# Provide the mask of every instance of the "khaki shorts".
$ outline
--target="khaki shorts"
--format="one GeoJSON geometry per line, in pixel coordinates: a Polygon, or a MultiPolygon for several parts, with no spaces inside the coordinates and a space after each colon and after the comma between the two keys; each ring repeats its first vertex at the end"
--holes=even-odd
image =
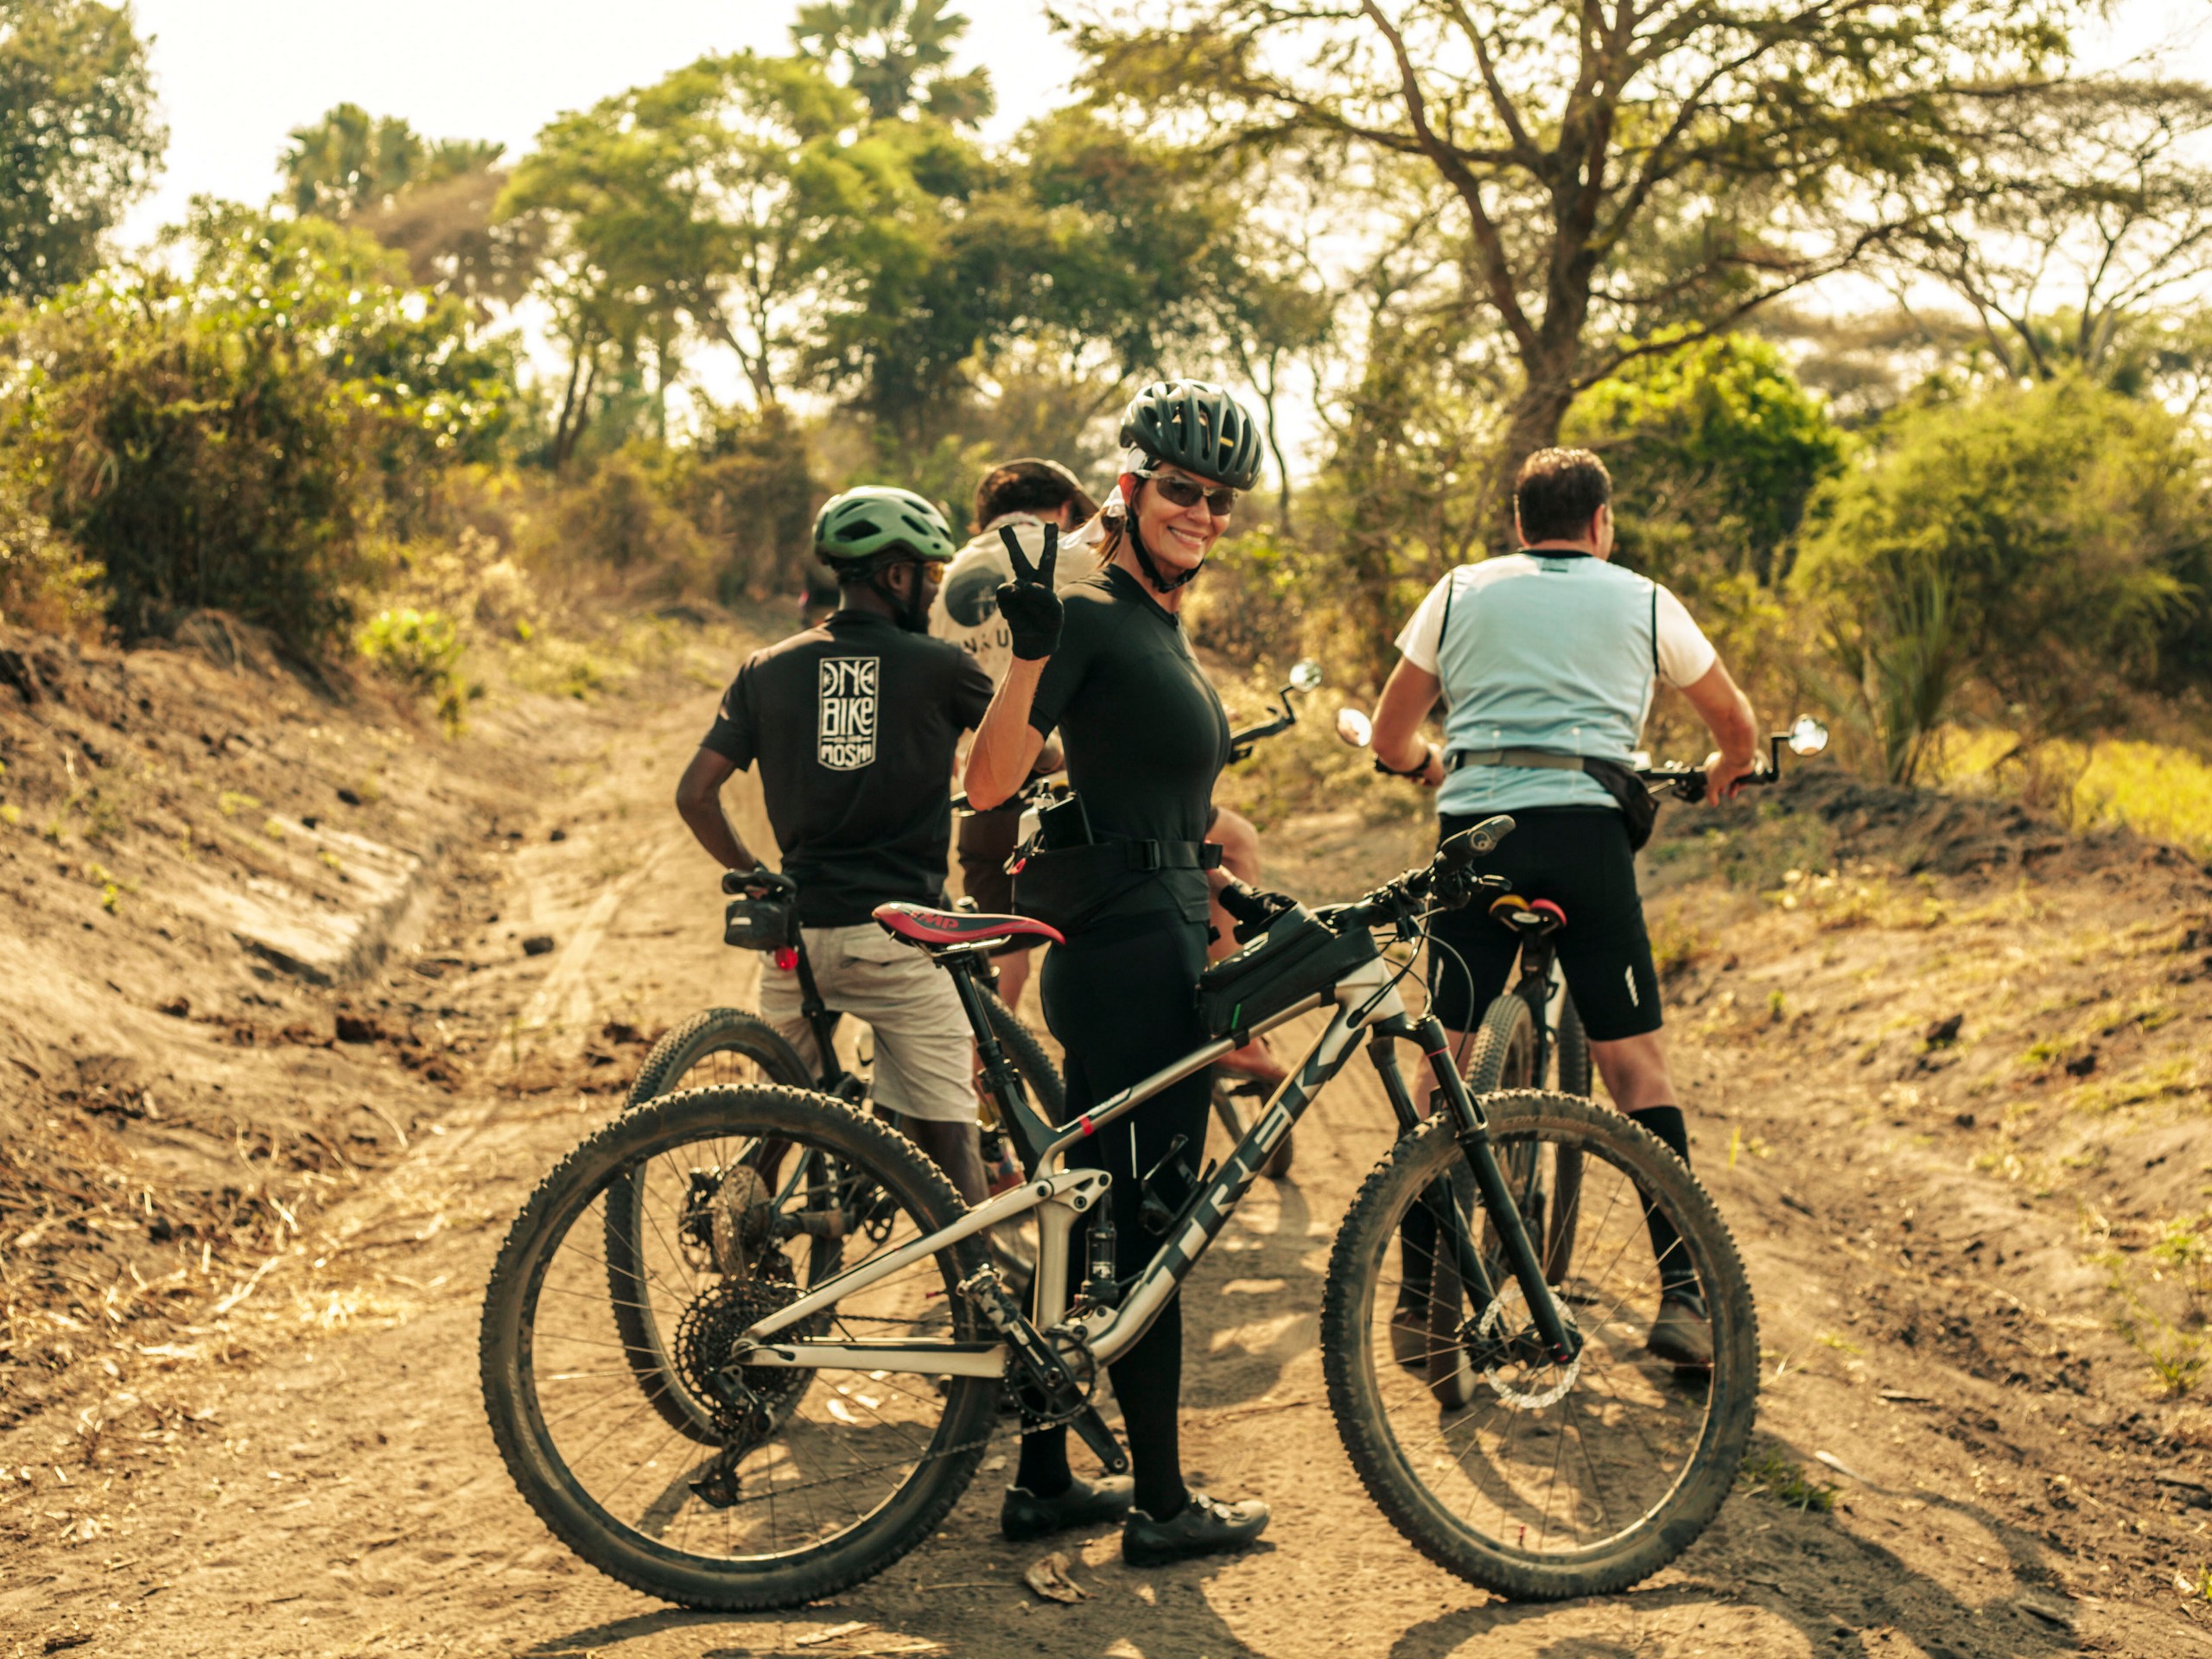
{"type": "MultiPolygon", "coordinates": [[[[874,1099],[887,1109],[919,1120],[973,1123],[977,1120],[977,1099],[969,1082],[973,1038],[950,977],[918,949],[893,939],[873,922],[852,927],[803,929],[803,937],[817,987],[828,1007],[867,1022],[874,1037],[874,1099]]],[[[797,971],[780,971],[765,961],[760,995],[760,1015],[791,1041],[810,1067],[820,1065],[810,1029],[800,1012],[801,996],[797,971]]]]}

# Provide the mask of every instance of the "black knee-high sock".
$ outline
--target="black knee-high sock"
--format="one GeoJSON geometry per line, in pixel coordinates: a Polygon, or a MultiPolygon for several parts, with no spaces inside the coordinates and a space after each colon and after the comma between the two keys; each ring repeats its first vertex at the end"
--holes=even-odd
{"type": "MultiPolygon", "coordinates": [[[[1696,1277],[1676,1230],[1645,1195],[1639,1193],[1643,1204],[1648,1231],[1659,1268],[1662,1293],[1695,1293],[1696,1277]]],[[[1625,1115],[1662,1141],[1687,1166],[1689,1160],[1686,1121],[1678,1105],[1662,1104],[1630,1111],[1625,1115]]]]}

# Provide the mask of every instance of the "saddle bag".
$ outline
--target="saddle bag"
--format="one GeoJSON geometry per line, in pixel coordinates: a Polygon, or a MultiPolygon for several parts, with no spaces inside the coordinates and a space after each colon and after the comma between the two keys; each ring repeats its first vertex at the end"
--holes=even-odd
{"type": "Polygon", "coordinates": [[[725,944],[733,947],[763,951],[774,951],[798,944],[798,924],[795,906],[788,902],[773,899],[740,898],[731,900],[725,909],[725,944]]]}
{"type": "Polygon", "coordinates": [[[1339,978],[1376,955],[1372,938],[1363,929],[1338,935],[1300,904],[1281,912],[1239,950],[1205,969],[1197,983],[1196,1000],[1200,1020],[1209,1038],[1243,1037],[1255,1027],[1313,994],[1328,990],[1339,978]]]}

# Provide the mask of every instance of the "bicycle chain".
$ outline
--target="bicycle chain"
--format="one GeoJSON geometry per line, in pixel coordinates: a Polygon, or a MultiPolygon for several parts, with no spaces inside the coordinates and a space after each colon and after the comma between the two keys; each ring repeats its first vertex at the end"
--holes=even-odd
{"type": "MultiPolygon", "coordinates": [[[[1018,1428],[1018,1440],[1068,1426],[1094,1404],[1100,1370],[1091,1353],[1088,1335],[1078,1327],[1065,1330],[1088,1365],[1082,1400],[1066,1410],[1018,1428]]],[[[791,1496],[879,1470],[901,1466],[889,1462],[850,1469],[840,1474],[797,1484],[777,1487],[756,1497],[738,1498],[728,1509],[791,1496]]],[[[983,1436],[935,1452],[926,1452],[912,1460],[916,1465],[957,1456],[976,1449],[988,1447],[999,1432],[996,1428],[983,1436]]],[[[1002,1376],[995,1380],[1001,1389],[1007,1383],[1002,1376]]]]}

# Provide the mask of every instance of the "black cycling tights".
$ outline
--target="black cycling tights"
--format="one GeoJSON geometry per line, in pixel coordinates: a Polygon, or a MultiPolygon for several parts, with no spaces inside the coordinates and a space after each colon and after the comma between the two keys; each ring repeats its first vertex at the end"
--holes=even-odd
{"type": "MultiPolygon", "coordinates": [[[[1067,1121],[1192,1051],[1205,1039],[1193,1006],[1193,987],[1206,962],[1205,927],[1165,917],[1149,931],[1052,947],[1043,964],[1040,987],[1047,1025],[1065,1050],[1067,1121]]],[[[1165,1157],[1178,1135],[1185,1143],[1153,1183],[1153,1192],[1171,1213],[1180,1209],[1192,1186],[1176,1170],[1201,1168],[1210,1109],[1211,1073],[1204,1071],[1167,1090],[1079,1145],[1067,1161],[1111,1173],[1118,1274],[1125,1277],[1141,1269],[1157,1249],[1161,1237],[1143,1225],[1141,1178],[1165,1157]]],[[[1135,1506],[1159,1521],[1179,1512],[1188,1499],[1180,1469],[1178,1425],[1182,1336],[1179,1298],[1171,1300],[1141,1340],[1109,1368],[1133,1465],[1135,1506]]],[[[1024,1437],[1015,1484],[1040,1497],[1059,1494],[1071,1481],[1065,1427],[1024,1437]]],[[[1079,1225],[1071,1237],[1071,1279],[1081,1278],[1086,1229],[1079,1225]]]]}

